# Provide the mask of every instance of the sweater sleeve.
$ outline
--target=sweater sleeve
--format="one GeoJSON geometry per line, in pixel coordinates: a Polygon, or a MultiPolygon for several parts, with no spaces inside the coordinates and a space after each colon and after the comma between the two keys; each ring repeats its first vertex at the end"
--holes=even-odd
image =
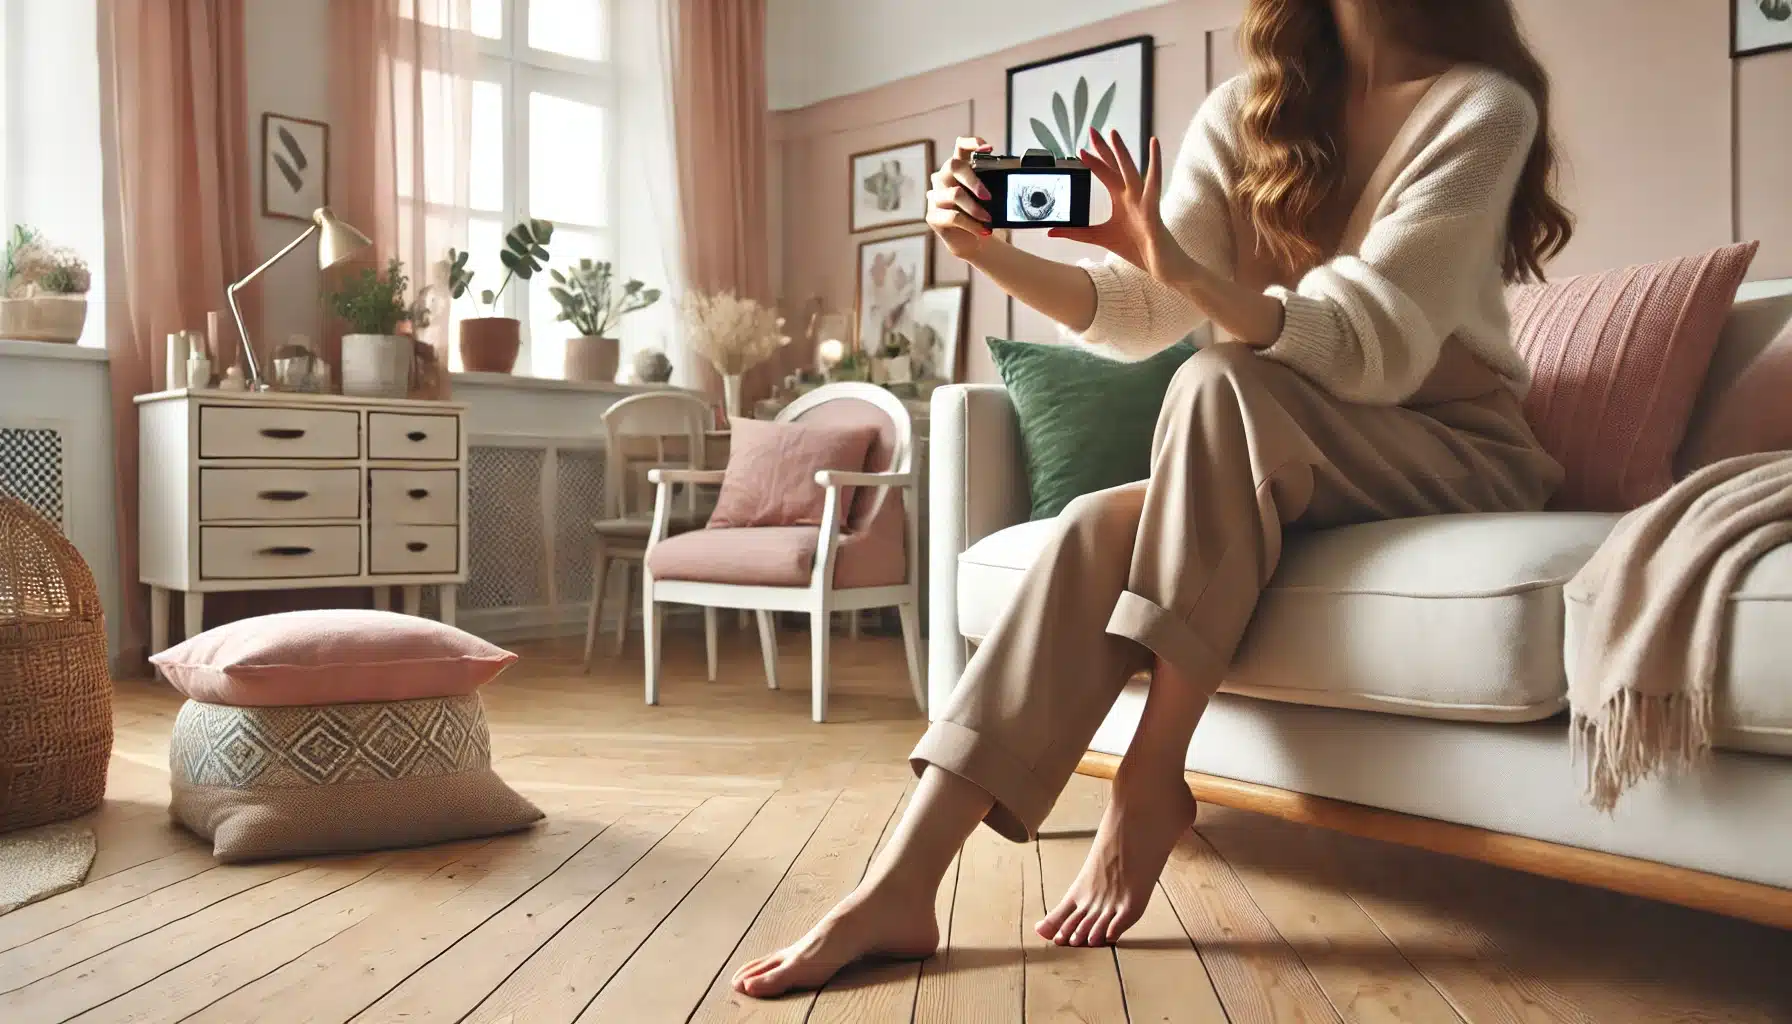
{"type": "MultiPolygon", "coordinates": [[[[1203,103],[1186,132],[1162,202],[1162,216],[1173,237],[1192,258],[1216,274],[1228,278],[1233,275],[1234,251],[1232,220],[1228,196],[1238,165],[1234,144],[1237,110],[1246,80],[1237,77],[1217,87],[1203,103]]],[[[1182,339],[1207,318],[1185,297],[1119,257],[1111,255],[1101,262],[1081,261],[1094,284],[1097,298],[1094,320],[1079,340],[1124,359],[1143,359],[1182,339]]]]}
{"type": "Polygon", "coordinates": [[[1276,285],[1265,292],[1284,303],[1283,331],[1262,355],[1292,367],[1344,400],[1368,404],[1396,404],[1417,391],[1435,367],[1445,341],[1471,317],[1487,260],[1500,260],[1509,209],[1538,125],[1536,107],[1520,86],[1502,79],[1498,85],[1469,94],[1396,182],[1385,201],[1393,204],[1369,229],[1356,255],[1337,257],[1305,274],[1293,291],[1276,285]]]}

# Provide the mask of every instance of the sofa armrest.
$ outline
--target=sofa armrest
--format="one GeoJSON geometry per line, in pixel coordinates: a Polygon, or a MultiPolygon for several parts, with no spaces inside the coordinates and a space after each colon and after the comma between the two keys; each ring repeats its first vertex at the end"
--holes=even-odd
{"type": "Polygon", "coordinates": [[[947,385],[932,394],[929,427],[929,627],[928,704],[930,716],[938,716],[964,668],[969,648],[959,629],[957,593],[958,556],[978,540],[997,531],[1028,520],[1030,496],[1017,414],[1004,387],[995,385],[947,385]]]}

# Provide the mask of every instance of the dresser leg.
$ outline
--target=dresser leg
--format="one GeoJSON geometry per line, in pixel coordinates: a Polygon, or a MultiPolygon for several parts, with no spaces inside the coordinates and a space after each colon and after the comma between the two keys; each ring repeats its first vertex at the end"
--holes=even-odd
{"type": "Polygon", "coordinates": [[[204,596],[202,592],[190,592],[184,592],[183,626],[186,638],[190,639],[203,631],[204,596]]]}
{"type": "Polygon", "coordinates": [[[422,597],[422,585],[405,585],[403,589],[403,605],[404,615],[417,616],[421,613],[422,597]]]}
{"type": "Polygon", "coordinates": [[[457,601],[457,587],[453,585],[440,585],[437,589],[440,622],[453,627],[456,623],[457,601]]]}
{"type": "Polygon", "coordinates": [[[370,588],[372,593],[372,606],[375,610],[384,611],[391,611],[391,588],[384,586],[374,586],[370,588]]]}
{"type": "Polygon", "coordinates": [[[169,629],[170,593],[166,587],[150,586],[150,614],[151,624],[150,653],[155,654],[167,649],[169,645],[169,629]]]}

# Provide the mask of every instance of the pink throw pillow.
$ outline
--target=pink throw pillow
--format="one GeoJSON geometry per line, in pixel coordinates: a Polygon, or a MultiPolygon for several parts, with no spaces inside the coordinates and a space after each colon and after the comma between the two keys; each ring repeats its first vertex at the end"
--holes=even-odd
{"type": "MultiPolygon", "coordinates": [[[[813,480],[820,470],[861,471],[878,432],[874,426],[829,426],[736,419],[731,425],[730,455],[715,509],[707,522],[710,528],[820,525],[826,491],[813,480]]],[[[842,489],[841,516],[850,508],[851,489],[842,489]]]]}
{"type": "Polygon", "coordinates": [[[330,609],[286,612],[240,620],[209,630],[150,658],[166,680],[192,701],[239,707],[279,707],[386,702],[467,695],[491,680],[517,659],[516,655],[453,627],[409,615],[358,609],[330,609]]]}
{"type": "Polygon", "coordinates": [[[1524,412],[1543,447],[1565,467],[1565,479],[1551,507],[1586,511],[1628,511],[1660,495],[1674,483],[1673,463],[1727,314],[1759,243],[1722,246],[1705,254],[1514,288],[1508,293],[1515,345],[1532,370],[1533,378],[1524,412]]]}

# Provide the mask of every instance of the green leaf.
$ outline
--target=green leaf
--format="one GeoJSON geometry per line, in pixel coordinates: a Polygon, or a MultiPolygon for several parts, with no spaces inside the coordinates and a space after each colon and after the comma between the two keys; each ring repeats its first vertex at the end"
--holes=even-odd
{"type": "Polygon", "coordinates": [[[521,261],[517,266],[512,269],[516,277],[525,281],[530,280],[533,274],[539,267],[531,262],[527,261],[521,261]]]}
{"type": "Polygon", "coordinates": [[[644,286],[643,282],[636,280],[630,280],[624,286],[625,293],[632,294],[640,291],[644,286]]]}
{"type": "Polygon", "coordinates": [[[574,300],[573,295],[563,288],[554,286],[550,286],[548,290],[550,295],[559,303],[564,306],[569,306],[573,304],[574,300]]]}
{"type": "Polygon", "coordinates": [[[490,306],[495,303],[495,295],[489,288],[480,292],[480,302],[485,305],[490,306]]]}
{"type": "Polygon", "coordinates": [[[648,289],[642,293],[643,305],[645,306],[657,301],[661,296],[662,292],[658,289],[648,289]]]}
{"type": "Polygon", "coordinates": [[[1044,123],[1037,118],[1030,118],[1030,125],[1038,142],[1056,157],[1062,158],[1064,153],[1049,129],[1044,123]]]}
{"type": "Polygon", "coordinates": [[[1074,92],[1074,131],[1066,137],[1067,149],[1080,149],[1085,118],[1088,111],[1089,89],[1086,76],[1079,76],[1074,92]]]}
{"type": "Polygon", "coordinates": [[[532,237],[537,241],[544,244],[550,241],[555,228],[553,222],[543,219],[531,219],[528,224],[532,237]]]}
{"type": "Polygon", "coordinates": [[[530,252],[535,259],[544,261],[549,259],[549,251],[537,243],[530,248],[530,252]]]}
{"type": "Polygon", "coordinates": [[[1118,82],[1115,82],[1108,87],[1095,107],[1090,127],[1093,132],[1100,132],[1105,126],[1109,112],[1116,94],[1118,82]]]}
{"type": "Polygon", "coordinates": [[[551,278],[556,282],[563,285],[565,284],[567,280],[559,270],[552,270],[550,273],[551,278]]]}
{"type": "Polygon", "coordinates": [[[522,263],[522,258],[515,252],[508,249],[500,251],[499,255],[500,261],[509,271],[516,272],[522,263]]]}
{"type": "MultiPolygon", "coordinates": [[[[1071,135],[1071,128],[1065,103],[1061,94],[1054,93],[1052,101],[1054,117],[1058,128],[1069,145],[1074,148],[1074,140],[1071,135]]],[[[1063,151],[1055,147],[1050,147],[1061,156],[1063,151]]]]}

